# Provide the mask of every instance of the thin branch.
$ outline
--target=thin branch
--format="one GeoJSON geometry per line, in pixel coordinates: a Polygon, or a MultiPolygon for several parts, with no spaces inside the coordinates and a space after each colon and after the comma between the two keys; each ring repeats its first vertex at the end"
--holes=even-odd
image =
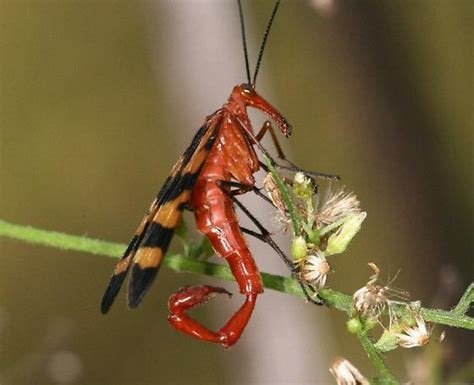
{"type": "Polygon", "coordinates": [[[278,188],[280,191],[285,204],[287,206],[288,212],[293,224],[294,233],[299,236],[302,226],[302,220],[294,204],[287,186],[283,181],[278,172],[276,171],[274,166],[270,159],[265,155],[265,163],[274,179],[278,188]]]}
{"type": "MultiPolygon", "coordinates": [[[[38,229],[28,226],[19,225],[0,220],[0,236],[23,241],[30,243],[64,250],[77,251],[116,258],[120,258],[127,245],[57,232],[38,229]]],[[[229,268],[225,265],[183,257],[177,254],[168,254],[164,261],[165,266],[175,271],[202,274],[227,280],[235,280],[229,268]]],[[[437,309],[420,308],[420,312],[425,321],[455,327],[474,330],[474,319],[464,314],[459,314],[455,311],[448,311],[437,309]]],[[[266,288],[303,298],[304,295],[297,281],[293,278],[266,273],[262,273],[263,282],[266,288]]],[[[353,311],[352,300],[351,296],[332,289],[325,288],[319,292],[319,296],[328,306],[348,313],[353,311]]],[[[398,311],[402,315],[404,311],[401,306],[398,311]]]]}
{"type": "Polygon", "coordinates": [[[457,305],[453,310],[454,313],[461,314],[466,314],[470,309],[471,305],[474,301],[474,282],[472,282],[467,289],[461,298],[457,305]]]}
{"type": "MultiPolygon", "coordinates": [[[[388,385],[399,385],[400,383],[391,372],[386,365],[382,356],[370,339],[367,333],[367,330],[364,330],[356,334],[362,346],[376,369],[377,369],[381,376],[380,380],[382,381],[381,383],[388,385]]],[[[377,382],[380,383],[380,381],[377,382]]]]}

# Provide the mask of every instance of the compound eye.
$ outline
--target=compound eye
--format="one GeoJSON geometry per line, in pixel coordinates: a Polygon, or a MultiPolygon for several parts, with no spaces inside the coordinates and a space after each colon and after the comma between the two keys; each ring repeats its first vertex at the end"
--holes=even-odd
{"type": "Polygon", "coordinates": [[[250,94],[254,93],[254,90],[251,84],[244,84],[242,85],[243,89],[243,92],[246,94],[250,94]]]}

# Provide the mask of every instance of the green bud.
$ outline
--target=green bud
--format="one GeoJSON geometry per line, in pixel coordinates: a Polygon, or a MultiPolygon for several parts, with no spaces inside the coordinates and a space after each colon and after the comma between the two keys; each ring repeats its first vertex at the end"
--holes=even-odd
{"type": "Polygon", "coordinates": [[[361,225],[364,220],[366,216],[366,212],[360,212],[355,214],[351,214],[346,217],[340,227],[329,237],[325,253],[326,256],[337,254],[344,252],[351,241],[355,235],[360,231],[361,225]]]}
{"type": "Polygon", "coordinates": [[[356,334],[362,331],[363,327],[363,324],[359,318],[352,318],[346,322],[346,324],[348,331],[352,334],[356,334]]]}
{"type": "Polygon", "coordinates": [[[417,300],[418,301],[413,301],[409,303],[409,309],[417,313],[420,311],[421,307],[421,301],[417,300]]]}
{"type": "Polygon", "coordinates": [[[365,325],[368,330],[372,329],[376,326],[378,325],[377,319],[371,318],[370,317],[365,320],[365,325]]]}
{"type": "Polygon", "coordinates": [[[398,344],[398,340],[396,336],[388,330],[385,330],[379,340],[375,343],[375,347],[380,351],[383,352],[387,352],[395,349],[398,347],[397,342],[398,344]]]}
{"type": "Polygon", "coordinates": [[[294,239],[292,243],[291,250],[293,256],[296,261],[298,261],[306,257],[308,252],[307,248],[307,244],[305,240],[302,236],[299,236],[294,239]]]}
{"type": "Polygon", "coordinates": [[[400,317],[399,323],[408,327],[412,327],[416,325],[416,319],[414,315],[412,314],[405,314],[400,317]]]}
{"type": "Polygon", "coordinates": [[[294,179],[293,190],[296,195],[301,198],[306,200],[311,199],[313,195],[313,191],[314,191],[311,179],[306,177],[303,173],[299,172],[295,174],[294,179]]]}

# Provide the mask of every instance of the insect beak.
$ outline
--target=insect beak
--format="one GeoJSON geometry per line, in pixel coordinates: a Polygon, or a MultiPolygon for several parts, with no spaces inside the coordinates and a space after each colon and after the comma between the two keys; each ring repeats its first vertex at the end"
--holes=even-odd
{"type": "Polygon", "coordinates": [[[255,92],[249,99],[247,103],[250,106],[258,109],[262,111],[270,117],[278,126],[285,137],[289,137],[292,132],[292,127],[287,121],[280,113],[280,112],[255,92]]]}

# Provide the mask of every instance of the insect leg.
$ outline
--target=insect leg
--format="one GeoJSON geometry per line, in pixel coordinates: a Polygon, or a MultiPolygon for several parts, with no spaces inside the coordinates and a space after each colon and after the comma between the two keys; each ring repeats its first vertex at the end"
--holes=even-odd
{"type": "MultiPolygon", "coordinates": [[[[284,156],[283,159],[291,165],[288,166],[279,165],[260,142],[260,141],[254,133],[238,120],[237,121],[240,127],[245,131],[248,136],[255,144],[259,149],[270,161],[274,165],[278,168],[294,172],[301,172],[306,175],[311,177],[311,176],[334,180],[338,180],[341,178],[336,175],[304,170],[296,166],[292,163],[288,161],[284,156]]],[[[264,165],[261,161],[259,165],[264,165]]],[[[277,155],[280,157],[280,154],[277,155]]]]}
{"type": "Polygon", "coordinates": [[[295,277],[303,292],[307,301],[317,305],[323,305],[323,302],[320,300],[316,300],[314,296],[309,294],[306,286],[301,280],[299,276],[299,271],[295,264],[288,265],[287,261],[288,257],[284,254],[269,235],[265,237],[265,235],[243,227],[240,227],[241,231],[258,239],[263,242],[269,244],[282,258],[289,267],[292,273],[295,277]],[[271,240],[269,243],[269,239],[271,240]]]}
{"type": "Polygon", "coordinates": [[[299,276],[299,270],[297,266],[281,249],[276,243],[270,235],[269,231],[263,226],[255,216],[240,202],[234,197],[232,197],[233,202],[240,208],[255,225],[260,231],[260,234],[254,231],[246,228],[241,227],[242,232],[255,237],[263,242],[267,243],[271,247],[275,250],[280,257],[288,267],[297,280],[308,302],[319,305],[323,305],[322,301],[315,300],[313,296],[309,295],[306,287],[299,276]]]}
{"type": "Polygon", "coordinates": [[[300,172],[306,175],[306,176],[322,178],[323,179],[335,180],[339,180],[340,176],[336,175],[318,172],[305,170],[302,169],[292,164],[289,166],[277,165],[278,168],[294,172],[300,172]]]}
{"type": "MultiPolygon", "coordinates": [[[[301,280],[298,273],[299,273],[298,268],[294,262],[283,252],[270,235],[270,233],[248,209],[239,201],[235,197],[231,192],[223,190],[229,195],[233,201],[248,217],[260,231],[260,233],[254,231],[240,226],[241,231],[258,239],[270,245],[288,267],[297,280],[308,302],[322,306],[322,302],[314,299],[314,296],[310,296],[305,285],[301,280]]],[[[242,184],[237,182],[221,181],[218,183],[222,186],[226,184],[241,188],[242,184]]],[[[270,200],[267,197],[260,193],[266,200],[270,200]]],[[[249,187],[247,185],[243,185],[243,186],[249,187]]],[[[272,205],[274,204],[270,201],[272,205]]]]}
{"type": "Polygon", "coordinates": [[[277,137],[275,133],[275,131],[270,121],[265,121],[262,126],[260,130],[255,137],[259,142],[260,142],[267,131],[269,131],[273,142],[277,152],[278,158],[279,158],[286,161],[290,163],[286,158],[281,147],[277,137]]]}
{"type": "Polygon", "coordinates": [[[241,195],[250,191],[253,191],[256,195],[260,197],[267,202],[274,206],[272,201],[264,194],[261,191],[261,189],[253,185],[249,185],[240,183],[240,182],[220,180],[217,184],[221,187],[233,187],[237,189],[225,192],[232,196],[241,195]]]}
{"type": "Polygon", "coordinates": [[[301,169],[288,159],[286,157],[284,154],[273,126],[270,121],[265,121],[262,126],[262,127],[254,138],[260,142],[267,131],[269,131],[272,140],[277,152],[278,157],[286,162],[289,166],[280,165],[276,164],[278,168],[295,172],[302,172],[307,175],[312,176],[328,179],[340,179],[339,176],[323,173],[310,171],[306,171],[301,169]]]}
{"type": "MultiPolygon", "coordinates": [[[[261,233],[260,234],[244,228],[240,228],[249,235],[258,236],[257,238],[263,241],[268,243],[278,254],[285,263],[290,269],[294,274],[296,268],[292,260],[286,256],[283,252],[273,240],[270,236],[270,233],[246,207],[229,192],[225,191],[231,198],[234,203],[240,208],[255,225],[261,233]]],[[[220,181],[220,185],[222,186],[225,181],[220,181]]],[[[235,183],[233,182],[225,182],[228,183],[235,183]]],[[[268,199],[267,197],[264,198],[268,199]]]]}

